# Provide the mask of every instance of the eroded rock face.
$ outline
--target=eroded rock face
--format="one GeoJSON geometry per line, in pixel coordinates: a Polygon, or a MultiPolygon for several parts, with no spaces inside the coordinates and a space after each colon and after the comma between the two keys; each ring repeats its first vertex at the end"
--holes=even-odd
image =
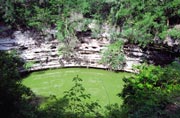
{"type": "Polygon", "coordinates": [[[47,38],[44,36],[40,37],[36,34],[32,34],[32,32],[28,31],[23,32],[21,31],[15,31],[13,34],[13,38],[8,37],[0,39],[0,50],[16,50],[17,52],[20,56],[25,62],[33,62],[33,64],[30,70],[35,70],[51,68],[62,67],[68,67],[79,66],[88,67],[107,68],[103,65],[99,64],[99,60],[101,59],[100,51],[101,52],[105,46],[106,45],[110,43],[105,39],[99,40],[97,40],[89,38],[84,39],[89,41],[88,42],[84,42],[79,44],[78,45],[74,51],[73,55],[67,58],[64,58],[61,54],[60,56],[58,50],[60,45],[61,45],[57,39],[45,40],[47,38]],[[42,37],[43,38],[45,39],[43,41],[42,37]]]}
{"type": "MultiPolygon", "coordinates": [[[[20,56],[25,62],[33,62],[32,66],[29,70],[38,70],[51,68],[66,67],[92,67],[108,69],[107,65],[100,64],[102,50],[110,43],[108,39],[104,38],[94,39],[88,35],[89,36],[85,36],[81,37],[82,41],[75,47],[72,54],[65,57],[61,55],[59,55],[59,48],[62,44],[56,39],[53,36],[55,32],[47,31],[46,30],[46,35],[30,31],[14,31],[13,36],[11,37],[0,38],[0,50],[17,50],[17,52],[20,56]]],[[[126,61],[126,62],[125,66],[121,69],[123,70],[132,72],[133,70],[133,65],[138,65],[146,61],[150,63],[164,65],[162,64],[168,63],[175,59],[175,55],[165,51],[158,50],[154,48],[142,49],[139,47],[135,45],[128,44],[124,46],[124,49],[126,61]]]]}

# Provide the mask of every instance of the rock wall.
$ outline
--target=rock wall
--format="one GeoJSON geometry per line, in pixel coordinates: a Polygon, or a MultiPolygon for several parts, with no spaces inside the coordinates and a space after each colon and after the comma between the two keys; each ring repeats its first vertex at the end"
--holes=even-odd
{"type": "Polygon", "coordinates": [[[0,50],[16,50],[17,52],[20,56],[25,62],[31,62],[33,63],[31,68],[29,69],[32,70],[38,70],[51,68],[68,67],[88,67],[103,68],[107,68],[106,66],[99,63],[101,56],[100,54],[104,47],[105,48],[109,43],[109,41],[105,39],[99,40],[89,38],[91,37],[86,37],[85,41],[86,40],[88,40],[88,42],[86,41],[82,43],[81,42],[75,50],[74,48],[74,53],[70,57],[64,58],[61,54],[60,56],[58,50],[61,45],[57,39],[54,39],[50,38],[50,40],[45,40],[46,36],[40,36],[35,33],[28,31],[23,32],[19,31],[15,31],[13,34],[13,38],[8,37],[0,39],[0,50]]]}
{"type": "MultiPolygon", "coordinates": [[[[36,32],[28,31],[14,31],[11,37],[0,37],[0,50],[16,50],[17,52],[20,56],[25,62],[31,62],[31,68],[28,69],[31,70],[38,70],[51,68],[68,67],[87,67],[101,68],[108,69],[108,65],[103,65],[99,63],[102,55],[101,56],[101,51],[110,43],[106,38],[94,39],[90,36],[82,37],[83,41],[74,48],[73,55],[68,56],[70,57],[65,58],[61,55],[59,55],[59,48],[62,44],[56,39],[55,39],[53,35],[54,35],[55,31],[49,32],[49,34],[48,35],[38,34],[36,32]]],[[[147,62],[155,64],[161,64],[161,65],[172,62],[175,58],[177,56],[172,53],[160,50],[154,48],[142,49],[136,45],[128,44],[127,43],[124,47],[125,56],[126,60],[126,63],[122,69],[123,70],[132,72],[133,70],[133,65],[137,65],[143,63],[143,62],[147,62]]],[[[20,70],[23,71],[23,69],[20,70]]]]}

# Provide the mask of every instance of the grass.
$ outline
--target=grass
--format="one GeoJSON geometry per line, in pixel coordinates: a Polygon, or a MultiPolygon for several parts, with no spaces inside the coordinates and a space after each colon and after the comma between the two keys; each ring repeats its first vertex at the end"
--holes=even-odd
{"type": "Polygon", "coordinates": [[[78,75],[83,81],[82,83],[86,90],[86,92],[91,94],[91,99],[94,101],[98,101],[98,102],[101,106],[105,106],[107,105],[116,103],[121,104],[122,102],[121,98],[117,96],[118,92],[119,94],[123,88],[123,83],[122,78],[126,76],[130,76],[131,74],[123,72],[121,72],[117,73],[98,69],[75,68],[74,68],[66,68],[62,69],[58,69],[42,71],[35,72],[31,73],[28,77],[24,78],[23,82],[22,83],[26,86],[31,88],[31,89],[36,95],[41,96],[47,97],[51,95],[55,95],[59,98],[63,96],[64,91],[66,91],[70,89],[73,85],[72,79],[76,76],[78,75]]]}

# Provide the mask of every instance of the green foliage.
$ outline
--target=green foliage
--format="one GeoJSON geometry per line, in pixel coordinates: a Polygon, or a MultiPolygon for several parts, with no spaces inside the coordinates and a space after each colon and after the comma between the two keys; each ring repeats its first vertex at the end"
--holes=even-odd
{"type": "Polygon", "coordinates": [[[9,22],[14,23],[15,22],[14,15],[15,15],[14,12],[14,6],[12,2],[10,1],[12,0],[8,0],[6,1],[1,1],[1,5],[3,2],[6,2],[3,4],[7,7],[2,7],[4,6],[0,7],[5,10],[1,11],[2,12],[4,12],[3,18],[5,19],[5,22],[9,22]]]}
{"type": "Polygon", "coordinates": [[[180,29],[174,28],[172,29],[170,29],[169,33],[168,31],[169,36],[173,38],[173,39],[177,39],[180,40],[180,32],[179,34],[180,30],[180,29]]]}
{"type": "Polygon", "coordinates": [[[12,24],[20,24],[22,23],[27,26],[32,26],[39,29],[39,28],[48,27],[45,25],[50,25],[53,23],[55,24],[57,20],[63,19],[67,19],[71,13],[71,12],[75,12],[84,14],[85,16],[92,17],[99,15],[106,16],[103,14],[107,12],[103,5],[106,4],[105,0],[100,1],[98,0],[90,0],[92,1],[86,0],[47,0],[43,0],[37,1],[33,0],[29,1],[23,0],[13,0],[15,1],[7,0],[1,0],[0,3],[1,3],[0,7],[1,11],[0,14],[2,14],[5,21],[12,24]]]}
{"type": "Polygon", "coordinates": [[[107,114],[106,113],[106,118],[121,118],[119,117],[123,118],[127,118],[127,115],[125,113],[125,109],[121,110],[123,109],[117,104],[114,104],[106,106],[107,114]]]}
{"type": "Polygon", "coordinates": [[[76,30],[78,29],[82,31],[87,31],[87,25],[92,21],[89,19],[83,19],[80,17],[78,17],[79,14],[77,13],[75,13],[70,16],[74,17],[73,18],[62,20],[58,20],[57,22],[57,26],[56,28],[58,31],[56,35],[57,35],[57,37],[62,44],[59,49],[59,54],[63,56],[64,58],[68,58],[72,56],[73,55],[74,49],[79,41],[77,36],[76,34],[76,30]],[[72,16],[73,15],[78,15],[76,16],[72,16]]]}
{"type": "Polygon", "coordinates": [[[27,62],[22,66],[26,69],[29,69],[33,66],[35,62],[31,61],[27,62]]]}
{"type": "MultiPolygon", "coordinates": [[[[109,21],[121,28],[121,38],[127,38],[130,42],[139,44],[139,45],[144,47],[149,44],[153,43],[153,39],[159,37],[157,38],[164,39],[168,35],[173,37],[179,39],[178,31],[174,29],[167,33],[169,28],[171,24],[175,24],[179,22],[178,18],[180,17],[180,9],[179,11],[180,2],[177,0],[162,0],[164,1],[158,0],[120,0],[122,1],[116,0],[72,0],[45,0],[35,1],[17,0],[13,1],[9,0],[2,0],[0,7],[0,13],[3,17],[4,21],[5,21],[11,24],[23,25],[36,28],[40,30],[46,27],[57,26],[59,30],[58,38],[65,39],[69,34],[74,33],[74,23],[69,22],[71,13],[78,13],[82,14],[84,18],[96,19],[100,22],[109,21]],[[62,27],[59,25],[62,24],[62,27]]],[[[96,36],[95,32],[93,36],[96,36]]]]}
{"type": "Polygon", "coordinates": [[[30,90],[30,89],[22,85],[20,81],[20,76],[18,72],[17,68],[20,63],[21,66],[19,59],[14,54],[10,53],[2,52],[0,50],[0,66],[1,64],[0,73],[0,115],[9,118],[19,117],[20,118],[36,118],[35,111],[36,113],[36,107],[28,103],[33,96],[33,94],[30,90]]]}
{"type": "Polygon", "coordinates": [[[84,110],[85,104],[82,104],[81,101],[85,100],[90,98],[90,94],[83,93],[85,92],[85,89],[80,82],[83,80],[77,76],[78,77],[74,77],[73,80],[73,82],[76,84],[68,91],[63,92],[65,93],[64,98],[68,100],[69,100],[69,104],[68,109],[74,113],[77,113],[77,115],[81,113],[83,113],[86,111],[82,111],[80,110],[84,110]]]}
{"type": "Polygon", "coordinates": [[[96,102],[92,102],[90,101],[91,95],[86,93],[85,88],[81,85],[82,79],[77,76],[73,78],[74,86],[69,90],[64,92],[64,97],[61,99],[57,99],[55,96],[53,99],[55,98],[55,101],[48,104],[44,110],[42,110],[41,115],[46,118],[60,118],[58,117],[65,118],[97,118],[97,117],[101,118],[102,116],[99,111],[99,109],[101,106],[96,102]]]}
{"type": "Polygon", "coordinates": [[[0,51],[1,56],[0,57],[0,66],[1,64],[0,72],[0,76],[2,79],[0,80],[12,79],[12,81],[14,77],[16,79],[14,80],[19,80],[20,78],[19,74],[18,73],[17,67],[21,66],[22,64],[19,60],[19,59],[15,51],[9,52],[10,53],[6,52],[0,51]]]}
{"type": "Polygon", "coordinates": [[[85,88],[83,87],[81,83],[82,79],[77,76],[78,77],[74,77],[73,80],[75,84],[69,91],[65,91],[65,93],[64,98],[68,100],[67,112],[69,112],[73,114],[77,117],[80,118],[86,116],[96,116],[98,113],[98,111],[97,111],[100,106],[97,102],[88,103],[88,101],[90,98],[90,94],[86,94],[85,92],[85,88]]]}
{"type": "MultiPolygon", "coordinates": [[[[179,97],[179,92],[180,74],[177,70],[172,67],[167,67],[163,68],[151,65],[150,66],[144,65],[139,68],[139,74],[136,75],[128,78],[124,78],[125,85],[123,91],[120,95],[124,100],[123,108],[128,109],[126,112],[130,118],[144,118],[142,117],[151,118],[167,118],[172,117],[167,113],[165,109],[168,104],[172,104],[176,101],[174,100],[179,97]]],[[[174,114],[175,117],[179,114],[174,114]]]]}
{"type": "Polygon", "coordinates": [[[28,2],[24,0],[1,0],[0,3],[0,10],[1,10],[0,14],[2,15],[4,22],[5,22],[14,26],[18,26],[19,25],[21,26],[26,25],[27,27],[28,23],[27,25],[27,20],[30,19],[33,12],[33,10],[31,9],[33,5],[34,5],[38,2],[32,1],[30,1],[28,2]]]}
{"type": "Polygon", "coordinates": [[[175,40],[180,40],[180,32],[179,34],[180,29],[176,28],[171,28],[173,29],[169,29],[168,31],[163,31],[160,35],[161,38],[166,38],[166,36],[168,36],[175,40]]]}
{"type": "Polygon", "coordinates": [[[111,16],[115,15],[114,20],[110,20],[114,23],[120,26],[122,30],[122,37],[126,38],[130,41],[134,43],[138,43],[141,46],[145,47],[148,43],[153,43],[153,39],[156,37],[165,38],[160,36],[163,32],[168,30],[169,26],[169,19],[179,16],[179,13],[176,12],[178,11],[180,4],[180,2],[176,0],[167,0],[163,1],[159,0],[132,0],[120,0],[122,1],[117,1],[117,5],[111,9],[111,16]]]}
{"type": "Polygon", "coordinates": [[[47,28],[50,24],[51,26],[51,21],[50,23],[51,19],[51,14],[50,16],[51,12],[49,9],[45,8],[41,8],[37,6],[34,6],[34,14],[30,20],[29,18],[28,25],[36,28],[40,30],[44,28],[47,28]]]}
{"type": "Polygon", "coordinates": [[[75,38],[72,40],[75,40],[76,36],[75,35],[75,31],[74,30],[76,29],[74,29],[77,25],[77,23],[75,22],[71,22],[67,20],[61,20],[57,21],[57,28],[58,32],[57,35],[58,39],[68,45],[70,44],[71,40],[71,38],[75,38]]]}
{"type": "Polygon", "coordinates": [[[120,40],[118,41],[117,41],[114,43],[113,43],[106,48],[108,49],[104,50],[105,51],[101,54],[103,55],[101,61],[101,63],[108,65],[110,69],[111,69],[115,70],[120,69],[122,68],[125,61],[125,59],[124,55],[122,51],[123,46],[123,42],[120,40]]]}

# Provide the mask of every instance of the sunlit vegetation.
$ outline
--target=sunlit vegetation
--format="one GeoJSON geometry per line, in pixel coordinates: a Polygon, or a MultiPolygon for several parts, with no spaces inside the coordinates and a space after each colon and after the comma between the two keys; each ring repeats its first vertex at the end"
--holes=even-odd
{"type": "MultiPolygon", "coordinates": [[[[87,70],[79,71],[75,74],[69,74],[65,76],[65,70],[54,70],[42,71],[33,73],[29,76],[21,84],[22,78],[17,68],[24,64],[19,61],[18,55],[8,52],[0,52],[0,117],[15,118],[91,118],[176,118],[180,118],[180,79],[179,62],[174,63],[163,67],[151,65],[143,65],[137,68],[137,73],[131,77],[125,77],[122,82],[122,73],[119,74],[110,72],[99,72],[91,70],[86,73],[87,70]],[[119,97],[115,96],[119,92],[119,97]],[[73,78],[73,84],[71,81],[73,78]]],[[[41,32],[48,28],[57,30],[56,38],[64,45],[62,52],[67,54],[72,51],[79,40],[76,34],[76,30],[80,23],[82,24],[81,31],[85,32],[90,30],[87,26],[91,23],[96,22],[99,26],[91,31],[92,38],[99,38],[98,34],[104,22],[118,29],[117,31],[112,30],[112,36],[107,38],[111,43],[106,50],[102,52],[103,56],[101,62],[109,66],[109,70],[116,70],[122,68],[125,60],[123,49],[124,44],[131,44],[138,45],[144,49],[155,45],[163,51],[164,41],[167,37],[171,38],[174,42],[180,41],[180,0],[0,0],[0,21],[12,28],[20,30],[33,29],[34,31],[41,32]],[[78,18],[71,19],[74,15],[80,15],[78,18]]],[[[23,65],[27,70],[34,62],[23,65]]],[[[173,47],[166,49],[170,51],[173,47]]],[[[175,46],[179,46],[177,43],[175,46]]]]}
{"type": "Polygon", "coordinates": [[[4,21],[11,24],[16,26],[21,25],[28,27],[33,27],[39,29],[39,30],[45,28],[54,26],[61,27],[61,32],[62,38],[67,38],[67,35],[71,35],[74,27],[77,21],[73,21],[69,20],[70,15],[74,12],[82,14],[84,18],[95,19],[101,22],[108,22],[117,26],[121,28],[121,34],[118,38],[127,38],[130,42],[137,43],[141,45],[145,46],[150,43],[153,43],[153,38],[159,38],[163,40],[167,34],[172,35],[175,39],[180,37],[175,32],[174,30],[169,33],[168,29],[175,25],[180,23],[179,18],[180,12],[179,10],[180,4],[179,0],[118,0],[59,0],[32,0],[28,1],[24,0],[13,0],[15,1],[7,0],[1,0],[0,13],[3,17],[2,17],[4,21]]]}
{"type": "Polygon", "coordinates": [[[124,78],[124,82],[127,83],[124,85],[123,92],[119,95],[123,98],[124,102],[122,106],[125,112],[126,116],[126,117],[135,118],[144,118],[142,117],[151,118],[158,118],[156,117],[163,118],[176,118],[180,117],[180,108],[176,107],[173,111],[172,109],[174,108],[167,106],[180,105],[179,95],[180,91],[180,74],[179,67],[180,67],[178,63],[173,63],[173,64],[163,68],[162,68],[158,66],[149,65],[151,66],[143,65],[139,68],[140,73],[132,77],[124,78]],[[176,68],[177,65],[179,69],[176,68]]]}

